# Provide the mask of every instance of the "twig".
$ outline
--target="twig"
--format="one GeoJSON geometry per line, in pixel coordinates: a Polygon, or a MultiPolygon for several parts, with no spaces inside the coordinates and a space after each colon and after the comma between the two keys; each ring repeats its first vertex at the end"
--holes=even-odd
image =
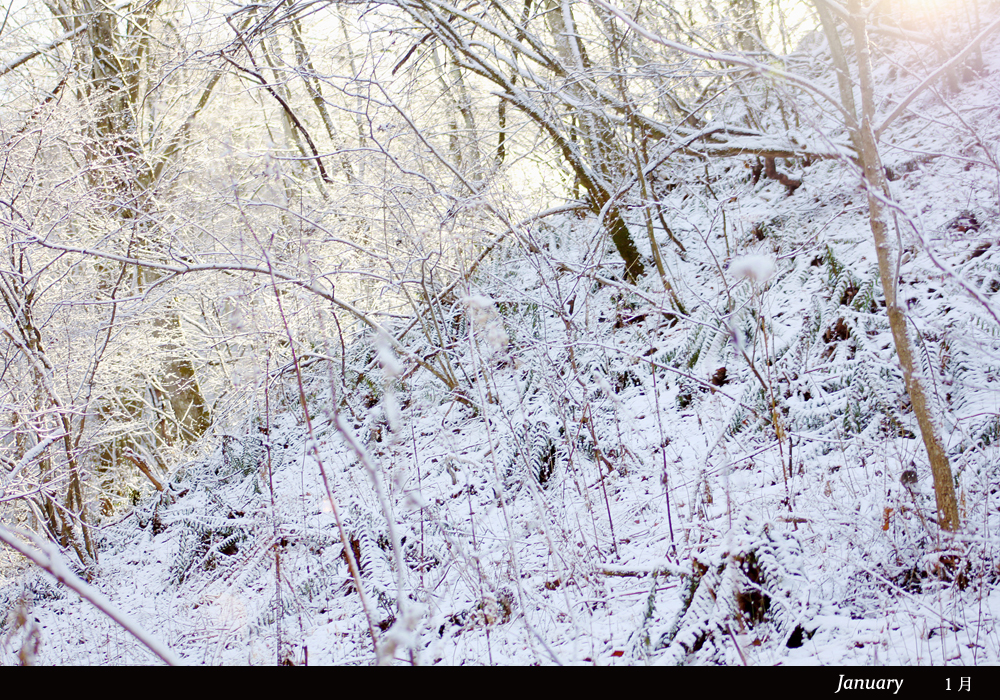
{"type": "Polygon", "coordinates": [[[164,489],[161,483],[155,478],[146,464],[131,449],[126,449],[122,454],[136,465],[141,472],[146,476],[156,489],[158,491],[163,492],[164,489]]]}

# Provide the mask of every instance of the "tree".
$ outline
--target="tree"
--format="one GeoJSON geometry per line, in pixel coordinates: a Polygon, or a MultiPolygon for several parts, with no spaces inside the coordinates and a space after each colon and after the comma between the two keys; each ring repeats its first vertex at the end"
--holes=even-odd
{"type": "MultiPolygon", "coordinates": [[[[888,239],[887,202],[891,205],[892,196],[879,154],[875,131],[876,109],[866,19],[859,0],[848,0],[849,25],[853,36],[861,95],[861,111],[849,126],[867,182],[870,221],[877,254],[879,273],[898,359],[903,371],[905,387],[916,417],[932,471],[938,514],[938,525],[948,531],[959,530],[960,521],[953,477],[945,447],[938,431],[939,418],[929,399],[910,338],[906,316],[898,300],[897,287],[897,261],[902,251],[892,249],[888,239]]],[[[845,105],[849,103],[846,98],[853,88],[844,81],[842,91],[845,105]]]]}
{"type": "MultiPolygon", "coordinates": [[[[879,275],[896,352],[903,374],[904,386],[918,424],[933,476],[939,526],[946,531],[956,531],[960,525],[953,475],[939,429],[940,415],[928,393],[910,336],[906,314],[898,301],[898,262],[902,253],[898,244],[894,247],[889,236],[890,211],[899,237],[897,215],[905,215],[894,202],[879,152],[878,138],[892,122],[902,114],[913,100],[943,76],[948,76],[977,49],[980,42],[1000,26],[1000,21],[988,26],[923,80],[907,95],[895,102],[879,124],[876,106],[876,87],[872,72],[868,34],[869,28],[882,12],[877,1],[864,8],[859,0],[850,0],[845,8],[827,0],[815,0],[814,5],[831,52],[840,98],[838,102],[809,79],[781,73],[782,78],[793,81],[834,108],[851,142],[854,160],[861,170],[868,195],[869,217],[877,255],[879,275]],[[858,80],[853,79],[837,26],[838,19],[847,24],[852,40],[858,80]],[[860,89],[861,104],[859,110],[855,98],[855,85],[860,89]]],[[[741,57],[715,54],[715,58],[731,65],[750,65],[764,75],[778,73],[741,57]]],[[[644,32],[648,38],[696,56],[706,57],[706,52],[690,47],[684,47],[644,32]]],[[[619,10],[597,0],[639,32],[645,31],[619,10]]],[[[879,23],[876,28],[880,31],[906,35],[879,23]]],[[[909,34],[907,38],[925,40],[918,35],[909,34]]]]}
{"type": "MultiPolygon", "coordinates": [[[[392,0],[352,17],[352,4],[280,2],[242,6],[198,37],[211,50],[166,52],[158,39],[176,30],[175,9],[167,1],[110,6],[90,0],[54,0],[45,5],[59,26],[58,36],[2,65],[0,77],[28,71],[56,87],[31,95],[30,115],[7,139],[8,250],[2,292],[11,351],[35,378],[32,388],[13,380],[8,387],[21,407],[11,439],[39,463],[39,484],[54,477],[64,494],[41,508],[51,535],[69,543],[74,526],[86,542],[87,459],[110,493],[118,471],[167,466],[167,454],[207,434],[230,364],[251,351],[221,330],[226,324],[211,293],[195,276],[216,273],[240,290],[225,302],[231,311],[245,302],[273,322],[278,306],[252,291],[264,276],[315,294],[299,311],[327,320],[328,305],[367,328],[386,331],[378,316],[386,306],[406,309],[410,322],[391,342],[455,393],[471,381],[453,361],[459,315],[449,306],[461,281],[506,236],[537,246],[516,222],[513,184],[544,141],[560,160],[546,167],[562,181],[538,186],[539,197],[557,195],[590,209],[615,247],[627,282],[640,285],[647,265],[632,232],[631,207],[641,209],[651,255],[675,312],[686,310],[657,239],[666,236],[681,255],[685,249],[657,202],[657,191],[682,185],[663,165],[688,174],[712,160],[758,158],[756,174],[779,179],[791,194],[802,182],[779,171],[779,160],[853,159],[866,178],[881,281],[905,384],[933,467],[942,528],[958,527],[950,472],[895,289],[887,214],[896,210],[877,153],[879,135],[927,85],[965,58],[992,27],[894,106],[878,127],[865,32],[897,32],[854,4],[847,8],[822,0],[814,5],[831,51],[837,82],[835,92],[768,48],[768,35],[789,42],[785,25],[767,18],[782,6],[741,1],[706,9],[719,21],[708,31],[694,8],[530,0],[515,8],[498,1],[471,8],[439,0],[392,0]],[[259,111],[262,125],[234,127],[265,157],[264,173],[236,170],[197,177],[187,166],[199,148],[197,129],[237,102],[259,111]],[[70,358],[71,320],[86,319],[93,356],[72,367],[71,392],[44,383],[70,358]],[[336,45],[311,43],[306,17],[336,7],[342,11],[336,45]],[[50,438],[57,423],[66,435],[62,458],[66,482],[35,448],[50,438]],[[803,97],[816,101],[837,129],[801,122],[803,97]],[[226,357],[212,364],[189,338],[214,334],[226,357]],[[137,370],[125,358],[145,341],[150,362],[137,370]],[[850,25],[854,55],[846,54],[837,22],[850,25]],[[210,203],[192,193],[195,180],[216,199],[210,203]],[[62,298],[71,284],[83,283],[88,292],[62,298]],[[230,102],[215,108],[211,98],[224,89],[230,102]],[[413,327],[423,331],[420,341],[404,341],[413,327]],[[227,177],[232,188],[214,190],[227,177]]],[[[303,343],[318,343],[304,320],[297,330],[303,343]]]]}
{"type": "Polygon", "coordinates": [[[171,216],[161,208],[176,175],[172,170],[189,144],[191,125],[205,107],[222,74],[215,71],[202,83],[179,125],[160,115],[157,103],[171,87],[189,91],[161,73],[155,32],[163,29],[161,2],[118,7],[86,1],[46,4],[63,32],[42,51],[30,52],[4,66],[0,75],[26,70],[45,55],[56,89],[37,93],[37,104],[5,138],[3,190],[7,216],[3,228],[8,242],[1,294],[9,315],[4,334],[30,374],[7,373],[7,386],[18,407],[10,436],[16,445],[21,479],[33,461],[38,465],[33,511],[53,539],[74,548],[86,567],[97,561],[87,515],[95,492],[102,493],[102,514],[111,515],[115,502],[131,498],[121,475],[165,467],[169,460],[160,450],[176,441],[188,445],[208,429],[211,415],[196,378],[194,358],[181,342],[181,307],[170,298],[151,316],[139,321],[134,312],[155,297],[161,279],[119,262],[83,259],[46,249],[43,244],[69,240],[80,249],[96,244],[121,253],[167,251],[164,224],[171,216]],[[33,379],[32,399],[16,396],[28,375],[33,379]],[[49,445],[62,444],[62,455],[51,456],[49,445]],[[51,439],[54,430],[60,434],[60,443],[51,439]]]}
{"type": "MultiPolygon", "coordinates": [[[[943,276],[933,320],[902,286],[911,269],[936,275],[917,250],[928,240],[883,161],[924,90],[960,88],[959,68],[1000,21],[952,49],[897,24],[887,2],[814,0],[796,28],[785,1],[498,0],[267,1],[223,6],[176,3],[51,0],[13,5],[0,36],[13,58],[0,66],[0,397],[6,412],[0,435],[0,539],[84,595],[89,591],[60,567],[56,547],[76,556],[87,578],[99,572],[97,530],[137,503],[134,523],[185,544],[170,565],[176,583],[214,580],[226,561],[260,594],[259,575],[273,573],[277,660],[288,661],[285,594],[291,591],[299,610],[326,616],[311,594],[338,590],[347,616],[365,614],[364,634],[382,661],[407,644],[414,663],[425,639],[484,634],[489,655],[491,624],[521,616],[542,660],[597,651],[549,645],[546,630],[598,612],[603,577],[684,577],[684,586],[653,586],[626,653],[709,660],[754,651],[727,631],[769,624],[767,653],[801,644],[812,616],[802,561],[842,525],[838,546],[871,553],[849,539],[859,523],[873,523],[877,542],[909,586],[937,529],[947,577],[960,520],[951,461],[990,466],[1000,419],[986,407],[957,447],[965,407],[987,396],[997,370],[978,360],[973,380],[960,379],[953,322],[950,293],[965,292],[1000,323],[990,296],[1000,288],[991,241],[960,240],[967,278],[926,252],[943,276]],[[927,42],[944,64],[879,84],[875,54],[913,56],[869,37],[927,42]],[[929,528],[916,469],[924,450],[933,476],[938,528],[929,528]],[[883,480],[856,512],[855,483],[867,477],[873,452],[893,464],[870,469],[883,480]],[[301,525],[280,502],[298,478],[308,492],[301,525]],[[567,607],[538,629],[529,621],[541,600],[567,607]],[[316,530],[312,495],[322,494],[335,522],[316,530]],[[656,603],[663,590],[677,591],[671,631],[656,603]],[[668,554],[665,561],[631,562],[627,548],[668,554]]],[[[990,482],[966,469],[958,476],[991,527],[990,482]]],[[[868,587],[871,572],[839,566],[823,574],[868,587]]]]}

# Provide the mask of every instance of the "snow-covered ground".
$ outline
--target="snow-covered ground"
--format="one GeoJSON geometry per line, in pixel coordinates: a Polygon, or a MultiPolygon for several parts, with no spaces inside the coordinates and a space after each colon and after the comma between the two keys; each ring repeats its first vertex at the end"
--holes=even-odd
{"type": "MultiPolygon", "coordinates": [[[[484,261],[473,284],[444,301],[438,317],[464,397],[450,394],[444,384],[373,336],[352,349],[347,394],[321,364],[303,371],[310,421],[304,421],[294,372],[279,377],[236,435],[223,437],[210,458],[174,467],[167,488],[101,528],[100,591],[190,664],[371,664],[374,660],[429,664],[983,664],[1000,662],[1000,320],[1000,166],[1000,40],[984,44],[984,69],[962,75],[959,92],[926,91],[881,138],[903,251],[900,290],[946,440],[960,502],[962,528],[954,537],[938,530],[930,468],[904,393],[883,303],[859,170],[840,160],[778,164],[803,184],[792,193],[775,179],[753,179],[750,158],[680,161],[650,183],[681,252],[653,216],[675,300],[652,267],[637,289],[617,281],[614,255],[594,219],[565,215],[536,222],[525,234],[536,254],[512,241],[484,261]],[[359,593],[345,556],[345,541],[358,563],[359,593]]],[[[26,571],[0,588],[0,609],[11,611],[0,631],[0,661],[12,664],[34,628],[38,663],[119,664],[153,662],[152,654],[97,610],[38,574],[26,571]]],[[[904,96],[927,72],[917,48],[894,43],[875,62],[886,95],[904,96]]],[[[635,208],[633,234],[646,256],[645,221],[635,208]]],[[[831,128],[803,111],[803,130],[831,128]]],[[[426,358],[431,347],[411,338],[410,351],[426,358]]]]}

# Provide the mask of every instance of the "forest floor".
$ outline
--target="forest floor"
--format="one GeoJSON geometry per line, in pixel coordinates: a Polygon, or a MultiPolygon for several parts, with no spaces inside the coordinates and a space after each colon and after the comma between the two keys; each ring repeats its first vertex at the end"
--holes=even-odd
{"type": "MultiPolygon", "coordinates": [[[[982,69],[963,74],[957,91],[928,90],[882,138],[902,249],[900,290],[940,419],[959,496],[962,526],[953,536],[938,529],[931,472],[902,385],[879,285],[865,192],[858,170],[848,162],[781,163],[778,167],[803,183],[791,193],[775,179],[754,178],[751,159],[691,161],[684,177],[663,175],[651,185],[678,247],[656,222],[674,299],[652,266],[637,288],[618,281],[620,266],[594,218],[566,214],[537,221],[524,236],[532,245],[501,244],[435,319],[456,341],[448,352],[464,397],[370,338],[351,347],[343,369],[314,363],[302,369],[311,420],[303,420],[294,372],[275,378],[268,396],[205,457],[173,468],[166,487],[100,527],[99,590],[187,662],[210,664],[369,664],[376,660],[426,664],[906,664],[1000,663],[1000,296],[1000,165],[1000,40],[984,45],[982,69]],[[348,567],[345,540],[358,564],[361,594],[348,567]]],[[[150,652],[89,604],[34,571],[21,570],[0,586],[0,609],[24,609],[34,624],[38,664],[151,663],[150,652]]],[[[897,46],[876,66],[879,80],[901,95],[920,80],[919,51],[897,46]]],[[[0,625],[0,664],[14,664],[33,624],[14,626],[12,617],[0,625]]],[[[645,222],[637,214],[632,231],[644,240],[645,222]]]]}

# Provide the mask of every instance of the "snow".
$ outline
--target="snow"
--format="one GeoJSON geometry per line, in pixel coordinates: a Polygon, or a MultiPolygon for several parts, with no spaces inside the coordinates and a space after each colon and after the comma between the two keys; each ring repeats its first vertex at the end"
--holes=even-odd
{"type": "Polygon", "coordinates": [[[738,278],[745,278],[755,283],[765,281],[774,275],[776,268],[775,261],[772,257],[765,255],[748,255],[732,260],[729,267],[730,274],[738,278]]]}
{"type": "Polygon", "coordinates": [[[466,306],[476,326],[480,327],[484,326],[491,321],[498,315],[492,299],[484,295],[478,294],[466,296],[462,299],[462,303],[466,306]]]}
{"type": "MultiPolygon", "coordinates": [[[[262,407],[241,425],[238,459],[224,459],[222,449],[172,470],[165,495],[150,494],[127,517],[100,528],[101,568],[93,586],[186,663],[434,664],[757,665],[1000,664],[999,496],[1000,336],[993,318],[1000,261],[996,167],[970,143],[1000,140],[1000,41],[983,46],[989,70],[944,102],[929,93],[889,127],[882,146],[901,220],[903,298],[933,389],[962,502],[964,529],[953,538],[936,530],[932,476],[905,397],[882,302],[864,192],[853,165],[832,159],[793,166],[804,183],[792,196],[775,180],[752,181],[740,160],[711,160],[713,194],[697,182],[707,170],[702,160],[677,161],[694,175],[654,194],[688,253],[680,257],[658,229],[685,312],[675,309],[654,272],[632,289],[601,267],[593,220],[557,215],[537,224],[558,263],[510,244],[486,260],[462,297],[440,307],[440,324],[451,324],[446,357],[461,386],[454,390],[421,368],[410,376],[391,340],[379,333],[361,339],[381,370],[370,391],[332,392],[325,368],[304,376],[315,428],[310,436],[295,397],[282,403],[275,390],[266,445],[259,434],[262,407]],[[359,562],[363,598],[348,569],[344,539],[359,562]],[[941,128],[953,109],[965,116],[963,127],[941,128]],[[974,212],[976,230],[950,223],[974,212]],[[899,481],[908,468],[919,474],[912,488],[899,481]]],[[[150,664],[153,655],[89,605],[27,570],[0,583],[3,610],[28,609],[40,623],[39,663],[150,664]]],[[[0,663],[14,663],[26,630],[0,628],[0,663]]],[[[437,363],[436,346],[409,338],[411,356],[437,363]]],[[[919,79],[902,70],[893,91],[905,95],[919,79]]],[[[836,93],[832,75],[819,76],[815,92],[836,93]]],[[[819,111],[803,114],[802,123],[827,124],[819,111]]],[[[913,53],[900,47],[894,61],[916,63],[913,53]]],[[[876,67],[883,85],[891,84],[888,64],[876,67]]]]}
{"type": "Polygon", "coordinates": [[[376,337],[377,358],[385,376],[390,379],[399,376],[403,371],[403,367],[399,360],[393,351],[390,339],[383,333],[379,333],[376,337]]]}

